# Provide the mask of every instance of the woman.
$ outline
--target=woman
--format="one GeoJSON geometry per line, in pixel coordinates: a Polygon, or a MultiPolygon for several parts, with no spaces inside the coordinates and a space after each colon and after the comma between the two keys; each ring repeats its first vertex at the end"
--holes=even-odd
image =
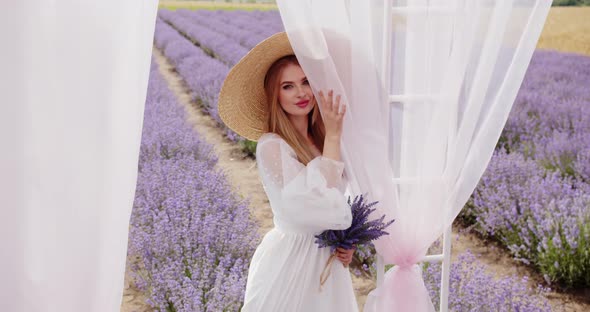
{"type": "Polygon", "coordinates": [[[237,133],[251,140],[258,141],[256,155],[258,169],[274,215],[273,220],[275,227],[265,235],[253,256],[249,270],[244,303],[241,311],[311,311],[358,311],[348,266],[351,261],[354,250],[337,249],[336,255],[341,265],[335,262],[330,264],[330,274],[320,289],[320,277],[331,255],[329,248],[318,248],[314,236],[328,229],[345,229],[350,226],[352,218],[350,209],[342,193],[346,184],[343,174],[344,165],[340,158],[340,140],[345,106],[340,107],[340,96],[334,97],[332,91],[319,93],[322,116],[309,84],[294,55],[285,33],[278,33],[255,46],[228,74],[221,91],[219,101],[219,115],[226,125],[237,133]]]}

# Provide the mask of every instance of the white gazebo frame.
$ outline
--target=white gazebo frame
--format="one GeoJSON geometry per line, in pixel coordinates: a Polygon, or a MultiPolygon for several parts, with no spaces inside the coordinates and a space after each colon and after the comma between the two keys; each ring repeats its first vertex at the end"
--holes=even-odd
{"type": "MultiPolygon", "coordinates": [[[[426,11],[430,13],[442,14],[453,13],[448,8],[417,7],[394,7],[393,0],[384,0],[384,6],[383,15],[385,28],[383,35],[382,58],[384,61],[385,70],[382,71],[382,78],[387,89],[389,96],[386,105],[390,105],[394,103],[403,103],[411,99],[415,99],[421,97],[425,95],[391,94],[390,90],[391,84],[391,65],[390,61],[391,57],[391,49],[393,26],[393,19],[394,15],[399,14],[418,13],[426,11]]],[[[450,277],[451,249],[452,225],[447,228],[443,234],[443,249],[441,254],[426,255],[420,262],[441,263],[442,267],[441,272],[440,301],[439,312],[448,312],[449,281],[450,277]]],[[[381,255],[377,254],[377,286],[383,285],[384,271],[384,261],[381,255]]],[[[408,179],[393,179],[397,182],[408,179]]]]}

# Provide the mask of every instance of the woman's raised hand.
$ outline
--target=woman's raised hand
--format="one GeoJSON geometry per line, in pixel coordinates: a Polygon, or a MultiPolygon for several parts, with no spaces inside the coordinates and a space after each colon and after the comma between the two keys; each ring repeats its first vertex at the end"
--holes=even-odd
{"type": "Polygon", "coordinates": [[[341,102],[340,104],[341,97],[339,94],[334,100],[333,95],[333,89],[328,92],[327,98],[322,91],[319,91],[320,103],[320,107],[322,112],[323,120],[326,132],[326,137],[330,137],[339,139],[342,133],[342,127],[343,117],[346,111],[346,105],[342,105],[342,107],[340,110],[341,102]]]}

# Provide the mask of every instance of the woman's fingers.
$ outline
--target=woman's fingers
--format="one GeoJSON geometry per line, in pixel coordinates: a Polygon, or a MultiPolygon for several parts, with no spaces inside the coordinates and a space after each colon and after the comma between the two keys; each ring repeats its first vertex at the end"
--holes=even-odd
{"type": "Polygon", "coordinates": [[[342,262],[344,266],[348,266],[352,261],[352,258],[355,251],[355,249],[350,249],[350,250],[342,248],[340,248],[340,247],[336,249],[336,253],[335,253],[338,259],[338,260],[342,262]]]}
{"type": "Polygon", "coordinates": [[[340,254],[338,257],[343,259],[347,259],[351,258],[350,259],[352,258],[352,254],[342,253],[344,254],[340,254]]]}
{"type": "Polygon", "coordinates": [[[337,253],[346,254],[350,254],[352,255],[354,253],[355,249],[345,249],[340,247],[339,246],[336,250],[337,253]]]}
{"type": "Polygon", "coordinates": [[[319,93],[321,102],[324,109],[331,112],[332,111],[334,110],[333,95],[333,90],[328,90],[328,92],[327,97],[320,89],[319,93]]]}
{"type": "Polygon", "coordinates": [[[340,105],[341,95],[337,95],[335,101],[334,108],[333,106],[334,112],[334,113],[338,115],[339,114],[341,103],[340,105]]]}
{"type": "Polygon", "coordinates": [[[348,267],[349,265],[352,261],[352,257],[354,253],[355,249],[350,249],[350,250],[342,248],[341,249],[340,247],[336,249],[335,254],[338,260],[342,263],[344,267],[348,267]]]}
{"type": "Polygon", "coordinates": [[[320,99],[320,104],[322,107],[322,109],[324,109],[326,105],[326,99],[323,92],[322,91],[321,89],[319,93],[320,99]]]}
{"type": "Polygon", "coordinates": [[[339,259],[339,260],[344,266],[348,266],[352,261],[352,259],[339,259]]]}
{"type": "Polygon", "coordinates": [[[333,111],[334,107],[333,102],[333,90],[330,90],[328,93],[327,103],[328,105],[328,109],[331,111],[333,111]]]}
{"type": "Polygon", "coordinates": [[[335,136],[339,137],[341,135],[342,131],[343,116],[346,111],[346,106],[342,104],[342,96],[338,95],[334,96],[334,90],[328,90],[327,96],[321,89],[318,93],[320,103],[320,107],[322,114],[322,118],[326,129],[326,133],[333,137],[335,136]],[[342,105],[343,107],[339,107],[342,105]]]}

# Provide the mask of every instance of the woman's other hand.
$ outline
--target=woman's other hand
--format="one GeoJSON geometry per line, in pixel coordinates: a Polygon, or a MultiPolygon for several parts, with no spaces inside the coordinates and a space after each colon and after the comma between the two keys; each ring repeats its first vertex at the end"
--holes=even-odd
{"type": "Polygon", "coordinates": [[[336,255],[338,259],[339,260],[343,263],[344,267],[348,267],[349,265],[352,261],[352,257],[354,253],[356,248],[351,249],[347,249],[341,248],[340,247],[336,249],[336,255]]]}
{"type": "Polygon", "coordinates": [[[326,132],[326,139],[327,137],[340,139],[342,132],[342,127],[343,117],[346,111],[346,105],[341,105],[340,101],[342,96],[338,95],[334,100],[333,94],[333,90],[329,90],[326,97],[323,92],[319,90],[320,102],[320,106],[322,114],[322,117],[326,132]],[[342,107],[340,110],[340,105],[342,107]]]}
{"type": "Polygon", "coordinates": [[[319,92],[322,117],[326,133],[324,141],[323,156],[337,161],[341,161],[340,154],[340,141],[342,130],[343,117],[346,111],[346,107],[344,104],[340,110],[340,95],[337,95],[334,102],[333,95],[333,90],[329,90],[327,98],[322,91],[319,92]]]}

